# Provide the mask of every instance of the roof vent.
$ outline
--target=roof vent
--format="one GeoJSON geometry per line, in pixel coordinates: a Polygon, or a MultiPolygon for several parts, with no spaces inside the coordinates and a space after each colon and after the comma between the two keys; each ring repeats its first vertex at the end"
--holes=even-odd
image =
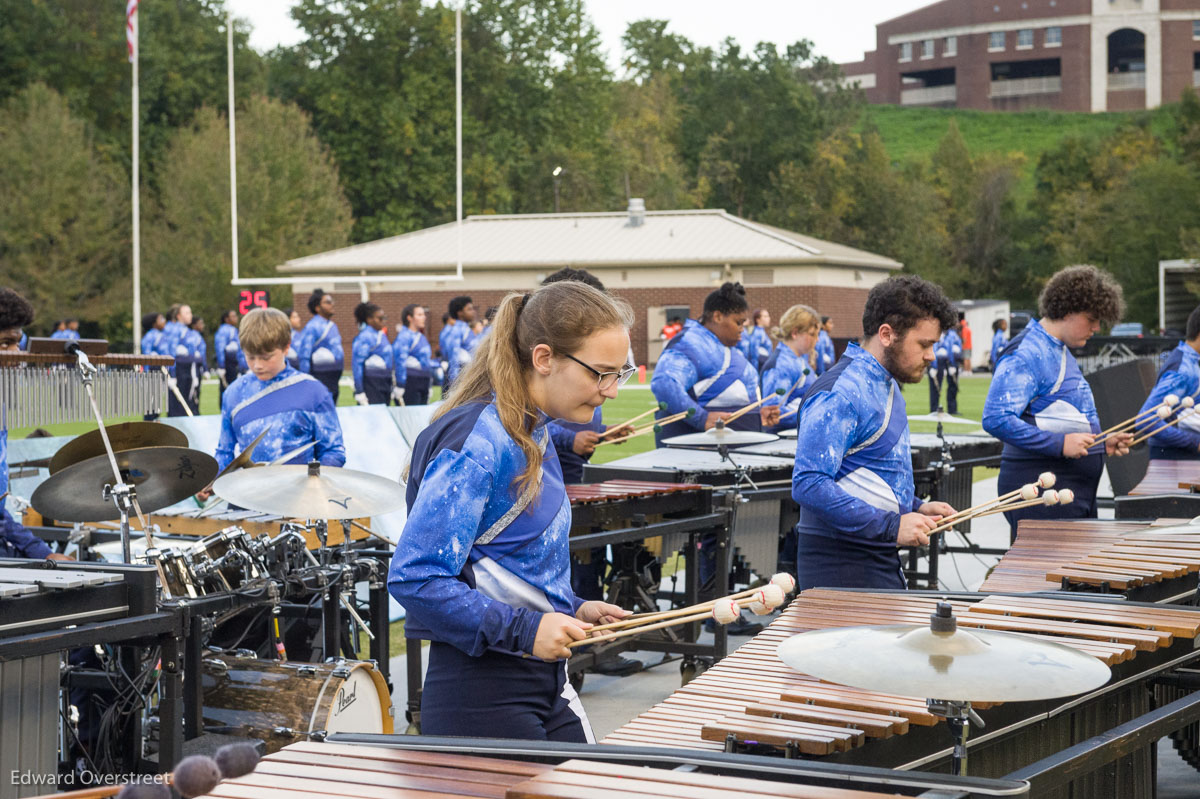
{"type": "Polygon", "coordinates": [[[628,219],[627,226],[632,227],[638,227],[644,224],[646,211],[645,206],[645,202],[643,198],[630,198],[628,202],[628,219]]]}

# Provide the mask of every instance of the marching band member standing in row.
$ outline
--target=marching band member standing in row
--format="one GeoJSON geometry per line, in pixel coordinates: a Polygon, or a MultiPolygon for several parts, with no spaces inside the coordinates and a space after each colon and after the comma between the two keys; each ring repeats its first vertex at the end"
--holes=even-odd
{"type": "Polygon", "coordinates": [[[454,380],[472,358],[479,340],[479,336],[474,329],[477,313],[470,296],[459,296],[452,299],[448,306],[449,317],[456,322],[441,342],[443,360],[448,362],[443,389],[443,397],[453,384],[454,380]]]}
{"type": "Polygon", "coordinates": [[[772,330],[772,336],[781,344],[774,349],[763,368],[763,382],[762,391],[765,398],[764,406],[779,406],[781,415],[792,414],[769,428],[769,432],[796,428],[798,409],[808,389],[816,378],[812,365],[813,351],[820,327],[817,312],[807,305],[794,305],[781,316],[779,326],[772,330]],[[784,395],[779,397],[776,393],[777,389],[783,389],[784,395]]]}
{"type": "Polygon", "coordinates": [[[360,326],[360,330],[352,344],[352,373],[354,384],[354,399],[359,405],[378,404],[389,405],[394,393],[393,362],[393,349],[387,338],[385,327],[386,315],[376,303],[364,302],[355,306],[354,315],[360,326]]]}
{"type": "Polygon", "coordinates": [[[394,393],[398,402],[404,405],[423,405],[428,403],[430,386],[435,367],[429,342],[424,334],[427,317],[426,309],[419,305],[411,304],[404,307],[399,328],[392,346],[396,388],[394,393]]]}
{"type": "Polygon", "coordinates": [[[920,382],[942,332],[955,323],[955,311],[939,287],[910,274],[884,280],[869,292],[863,315],[864,345],[850,344],[840,360],[815,382],[802,403],[791,494],[800,507],[797,560],[799,591],[816,586],[866,588],[906,588],[897,547],[928,544],[927,532],[954,509],[944,502],[924,502],[915,497],[906,408],[900,383],[920,382]]]}
{"type": "Polygon", "coordinates": [[[1000,354],[1008,342],[1007,330],[1008,328],[1008,319],[1001,318],[996,320],[992,323],[993,335],[990,353],[990,367],[994,375],[1000,354]]]}
{"type": "Polygon", "coordinates": [[[834,323],[831,317],[824,315],[821,319],[821,328],[818,335],[818,340],[815,347],[816,359],[816,371],[819,376],[832,367],[835,362],[835,348],[831,337],[834,323]]]}
{"type": "Polygon", "coordinates": [[[214,335],[214,354],[219,380],[221,394],[242,374],[247,371],[244,355],[241,350],[238,334],[238,311],[231,309],[222,314],[221,323],[214,335]]]}
{"type": "Polygon", "coordinates": [[[762,370],[773,349],[773,342],[769,330],[771,323],[771,317],[769,311],[763,307],[755,310],[752,320],[752,326],[742,334],[739,346],[746,358],[757,371],[762,370]]]}
{"type": "Polygon", "coordinates": [[[1071,505],[1037,506],[1005,513],[1014,541],[1019,519],[1096,518],[1096,489],[1104,466],[1104,455],[1126,455],[1132,436],[1126,432],[1106,438],[1102,451],[1092,447],[1100,427],[1091,390],[1069,348],[1083,346],[1103,323],[1113,324],[1123,313],[1122,289],[1109,274],[1087,264],[1062,269],[1047,282],[1038,300],[1041,319],[1032,321],[1001,353],[983,410],[983,429],[1005,443],[997,488],[1000,495],[1037,481],[1042,471],[1056,474],[1055,489],[1068,488],[1075,493],[1071,505]]]}
{"type": "MultiPolygon", "coordinates": [[[[1200,390],[1200,307],[1196,307],[1187,318],[1185,334],[1186,339],[1170,352],[1162,366],[1155,385],[1140,411],[1145,413],[1160,405],[1168,394],[1172,394],[1180,398],[1189,397],[1200,400],[1197,395],[1200,390]]],[[[1155,429],[1162,429],[1148,439],[1150,459],[1200,460],[1200,414],[1190,411],[1183,411],[1177,406],[1174,410],[1184,415],[1178,424],[1166,428],[1164,421],[1153,415],[1138,425],[1138,434],[1155,429]]]]}
{"type": "MultiPolygon", "coordinates": [[[[299,361],[298,348],[299,340],[302,335],[304,326],[302,319],[298,311],[293,307],[288,309],[284,312],[288,315],[291,328],[291,338],[289,348],[286,354],[286,360],[291,367],[298,369],[299,361]]],[[[245,371],[244,364],[242,371],[245,371]]]]}
{"type": "Polygon", "coordinates": [[[935,361],[928,369],[930,402],[930,414],[939,410],[941,386],[945,385],[947,398],[946,411],[952,415],[957,415],[957,400],[960,370],[964,357],[962,339],[953,327],[944,332],[935,347],[935,361]]]}
{"type": "Polygon", "coordinates": [[[310,297],[306,305],[312,316],[301,335],[297,348],[299,371],[310,374],[326,387],[336,405],[339,392],[339,381],[344,368],[344,351],[338,327],[332,320],[334,313],[334,298],[318,287],[310,297]]]}
{"type": "Polygon", "coordinates": [[[501,730],[510,738],[586,742],[594,741],[581,701],[566,677],[567,643],[585,638],[591,625],[625,617],[629,612],[599,601],[583,602],[571,591],[568,541],[571,513],[557,456],[545,425],[552,417],[585,424],[634,372],[626,367],[632,312],[627,304],[578,281],[562,281],[525,295],[509,295],[501,304],[492,329],[431,425],[417,437],[408,478],[408,518],[389,570],[388,590],[406,610],[409,636],[432,640],[422,699],[422,732],[431,735],[479,735],[481,730],[501,730]]]}

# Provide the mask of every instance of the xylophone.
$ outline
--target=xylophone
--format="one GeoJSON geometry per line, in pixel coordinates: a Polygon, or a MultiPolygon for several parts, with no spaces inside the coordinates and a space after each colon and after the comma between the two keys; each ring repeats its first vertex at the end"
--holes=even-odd
{"type": "Polygon", "coordinates": [[[1088,520],[1022,520],[1015,542],[980,587],[985,592],[1032,592],[1056,590],[1098,593],[1118,593],[1133,601],[1192,604],[1196,597],[1200,567],[1200,528],[1188,533],[1174,533],[1161,523],[1088,520]]]}
{"type": "MultiPolygon", "coordinates": [[[[9,429],[66,422],[93,422],[95,418],[83,384],[75,369],[76,357],[65,354],[6,352],[0,354],[0,405],[4,410],[4,422],[9,429]]],[[[130,416],[155,415],[161,412],[168,379],[162,368],[174,365],[174,359],[169,357],[114,354],[89,356],[90,363],[98,369],[93,382],[95,397],[101,415],[111,419],[130,416]]]]}
{"type": "MultiPolygon", "coordinates": [[[[892,768],[944,770],[948,767],[950,734],[922,697],[887,695],[825,683],[789,669],[775,654],[778,644],[792,635],[809,630],[861,625],[925,623],[940,597],[934,592],[862,592],[815,589],[801,593],[769,628],[668,698],[603,739],[602,744],[671,746],[685,749],[762,752],[892,768]]],[[[1098,657],[1115,672],[1110,684],[1086,696],[1068,700],[998,704],[977,708],[987,726],[969,742],[973,775],[1001,776],[1151,711],[1148,683],[1159,674],[1200,660],[1194,641],[1200,630],[1200,609],[1044,597],[965,594],[952,598],[960,626],[1045,636],[1098,657]]],[[[1153,755],[1148,747],[1130,751],[1101,773],[1074,776],[1075,796],[1151,796],[1154,786],[1153,755]]]]}
{"type": "Polygon", "coordinates": [[[1118,519],[1148,519],[1164,517],[1182,517],[1191,518],[1200,515],[1200,495],[1195,488],[1200,484],[1200,461],[1151,459],[1143,478],[1130,490],[1128,495],[1116,497],[1115,514],[1118,519]]]}
{"type": "Polygon", "coordinates": [[[470,796],[500,799],[598,799],[620,795],[689,799],[739,796],[748,798],[789,797],[796,799],[877,799],[909,795],[932,788],[946,789],[939,796],[969,796],[968,790],[984,788],[984,795],[1024,796],[1021,784],[922,776],[902,779],[872,768],[852,777],[818,773],[782,773],[753,762],[758,758],[695,758],[663,757],[661,751],[600,752],[577,745],[444,739],[359,735],[337,737],[336,742],[293,744],[260,760],[252,773],[224,780],[199,799],[281,799],[298,796],[333,796],[373,799],[408,796],[435,799],[470,796]]]}

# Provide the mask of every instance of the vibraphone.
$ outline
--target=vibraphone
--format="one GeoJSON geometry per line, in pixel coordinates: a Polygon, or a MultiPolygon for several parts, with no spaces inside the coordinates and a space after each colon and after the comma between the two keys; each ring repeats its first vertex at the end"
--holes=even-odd
{"type": "Polygon", "coordinates": [[[1195,605],[1200,569],[1200,526],[1188,533],[1173,532],[1166,526],[1141,522],[1086,520],[1023,520],[1019,526],[1016,540],[980,587],[985,592],[1034,592],[1056,590],[1099,593],[1118,593],[1134,601],[1195,605]]]}
{"type": "Polygon", "coordinates": [[[689,799],[792,797],[796,799],[872,799],[919,795],[950,797],[1026,795],[1020,783],[926,775],[899,776],[877,769],[863,769],[853,774],[815,768],[781,771],[759,758],[701,755],[683,758],[677,753],[639,749],[623,750],[537,742],[421,738],[412,736],[339,735],[324,743],[296,743],[265,757],[249,775],[224,780],[200,799],[289,799],[296,796],[338,796],[359,799],[489,797],[496,799],[599,799],[621,795],[689,799]]]}
{"type": "MultiPolygon", "coordinates": [[[[672,746],[687,749],[767,752],[843,763],[941,771],[948,769],[951,737],[937,716],[928,710],[925,697],[895,696],[825,683],[790,669],[776,655],[777,644],[799,632],[847,626],[890,624],[926,624],[940,595],[933,592],[860,592],[816,589],[804,592],[761,634],[664,701],[604,738],[603,744],[672,746]]],[[[1045,636],[1096,656],[1114,669],[1111,683],[1087,695],[1064,700],[975,706],[987,726],[968,740],[972,775],[999,777],[1151,712],[1149,685],[1157,676],[1200,660],[1194,641],[1200,630],[1200,609],[1105,601],[961,593],[952,598],[960,629],[976,628],[1045,636]]],[[[1129,743],[1113,735],[1112,746],[1123,755],[1096,774],[1072,774],[1073,797],[1137,797],[1154,795],[1153,746],[1120,749],[1129,743]]],[[[1199,694],[1193,712],[1200,716],[1199,694]]]]}
{"type": "MultiPolygon", "coordinates": [[[[4,423],[9,429],[65,422],[94,422],[95,418],[84,386],[74,367],[78,360],[73,356],[64,354],[0,352],[0,406],[4,411],[4,423]]],[[[174,359],[169,357],[114,354],[89,356],[89,360],[98,370],[93,382],[95,398],[101,414],[107,419],[161,413],[168,380],[161,368],[174,365],[174,359]]]]}
{"type": "Polygon", "coordinates": [[[1151,519],[1165,517],[1194,518],[1200,514],[1200,461],[1154,459],[1149,461],[1146,473],[1140,482],[1130,490],[1128,495],[1115,498],[1115,516],[1119,519],[1151,519]]]}
{"type": "MultiPolygon", "coordinates": [[[[630,573],[647,569],[649,560],[678,551],[685,555],[684,605],[701,602],[696,558],[698,537],[708,534],[716,536],[717,574],[728,574],[731,559],[730,538],[731,511],[726,495],[704,485],[624,480],[567,486],[567,493],[572,505],[571,552],[590,554],[593,549],[612,546],[616,555],[610,586],[616,585],[607,598],[623,606],[649,611],[659,611],[656,596],[658,568],[650,568],[652,586],[647,590],[644,575],[630,573]]],[[[682,655],[681,671],[688,677],[704,662],[721,660],[727,653],[727,636],[724,627],[717,626],[711,645],[698,643],[699,623],[632,636],[578,651],[568,662],[568,672],[577,685],[586,669],[623,651],[635,649],[682,655]]],[[[422,663],[422,646],[411,638],[406,650],[408,694],[407,719],[419,730],[422,663]]]]}

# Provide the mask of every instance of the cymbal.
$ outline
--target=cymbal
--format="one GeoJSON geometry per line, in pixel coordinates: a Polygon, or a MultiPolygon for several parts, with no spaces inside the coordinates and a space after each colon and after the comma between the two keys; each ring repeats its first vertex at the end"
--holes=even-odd
{"type": "Polygon", "coordinates": [[[909,422],[925,422],[977,426],[981,426],[982,422],[952,415],[941,411],[923,415],[909,415],[907,418],[909,422]]]}
{"type": "Polygon", "coordinates": [[[272,428],[267,427],[225,467],[221,470],[217,476],[218,479],[223,476],[239,469],[256,465],[251,459],[252,452],[272,428]]]}
{"type": "Polygon", "coordinates": [[[365,472],[310,463],[306,465],[265,466],[249,470],[240,470],[223,476],[214,483],[213,490],[218,496],[234,505],[291,518],[330,520],[374,516],[397,510],[405,504],[405,490],[399,483],[365,472]]]}
{"type": "Polygon", "coordinates": [[[796,635],[780,644],[778,654],[785,663],[798,671],[824,680],[867,690],[928,699],[983,702],[1028,701],[1077,695],[1107,683],[1111,675],[1109,668],[1096,658],[1069,647],[1030,636],[980,630],[958,629],[952,632],[935,632],[927,625],[890,625],[841,628],[813,631],[796,635]]]}
{"type": "Polygon", "coordinates": [[[713,447],[724,445],[730,446],[754,444],[775,440],[778,436],[773,434],[744,430],[736,430],[720,427],[715,427],[700,433],[694,433],[671,437],[663,440],[664,445],[673,446],[713,447]]]}
{"type": "Polygon", "coordinates": [[[781,438],[798,438],[798,429],[794,428],[788,428],[777,432],[776,435],[781,438]]]}
{"type": "MultiPolygon", "coordinates": [[[[155,422],[128,422],[108,425],[104,428],[114,452],[151,447],[187,447],[189,443],[186,434],[171,425],[155,422]]],[[[73,439],[59,449],[50,460],[48,472],[52,475],[71,465],[102,455],[106,455],[106,450],[99,430],[92,430],[73,439]]]]}
{"type": "MultiPolygon", "coordinates": [[[[115,453],[115,458],[124,480],[135,487],[139,507],[147,513],[169,506],[190,496],[209,484],[217,472],[216,460],[206,453],[186,448],[165,446],[130,449],[115,453]]],[[[90,522],[111,520],[119,516],[113,501],[103,498],[103,486],[114,483],[114,476],[106,453],[65,467],[38,486],[31,498],[32,506],[45,517],[67,522],[90,522]]]]}

